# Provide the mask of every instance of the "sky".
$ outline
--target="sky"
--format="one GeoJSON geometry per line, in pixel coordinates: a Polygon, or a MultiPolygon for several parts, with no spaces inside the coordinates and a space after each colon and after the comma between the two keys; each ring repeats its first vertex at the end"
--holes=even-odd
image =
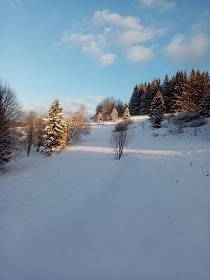
{"type": "Polygon", "coordinates": [[[146,82],[150,82],[157,77],[163,80],[167,73],[170,77],[180,70],[186,70],[188,74],[193,69],[210,72],[210,7],[209,0],[69,0],[0,0],[0,79],[9,83],[10,87],[15,89],[18,99],[25,110],[33,110],[39,112],[46,112],[55,98],[59,99],[61,104],[66,112],[74,111],[84,104],[89,113],[94,113],[96,105],[104,98],[111,96],[128,104],[135,85],[146,82]]]}

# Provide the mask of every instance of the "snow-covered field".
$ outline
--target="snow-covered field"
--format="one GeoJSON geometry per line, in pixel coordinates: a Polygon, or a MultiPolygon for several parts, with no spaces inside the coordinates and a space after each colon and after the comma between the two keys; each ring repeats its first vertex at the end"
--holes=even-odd
{"type": "Polygon", "coordinates": [[[92,126],[92,133],[82,141],[50,157],[32,151],[30,158],[26,157],[17,162],[12,162],[4,169],[0,170],[0,280],[210,280],[210,122],[199,129],[197,137],[193,135],[195,129],[187,129],[186,134],[171,135],[167,133],[167,128],[162,128],[154,132],[145,118],[134,118],[135,136],[125,152],[125,156],[120,161],[114,160],[114,155],[108,144],[113,124],[92,126]],[[147,126],[142,126],[142,121],[147,126]]]}

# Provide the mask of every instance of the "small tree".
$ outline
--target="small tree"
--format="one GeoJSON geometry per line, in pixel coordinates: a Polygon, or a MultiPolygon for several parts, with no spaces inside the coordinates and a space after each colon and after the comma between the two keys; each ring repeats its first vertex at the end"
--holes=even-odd
{"type": "Polygon", "coordinates": [[[101,112],[99,112],[96,117],[96,122],[99,123],[103,122],[103,118],[101,112]]]}
{"type": "Polygon", "coordinates": [[[62,112],[62,108],[60,104],[58,99],[55,99],[53,103],[51,104],[47,118],[45,120],[44,134],[43,136],[44,142],[43,144],[45,151],[50,152],[55,148],[63,148],[66,146],[67,140],[67,124],[65,120],[62,112]]]}
{"type": "Polygon", "coordinates": [[[35,144],[37,148],[37,152],[39,151],[41,146],[43,146],[44,138],[43,140],[45,125],[44,127],[44,122],[43,118],[39,117],[37,119],[36,117],[35,130],[35,135],[34,144],[35,144]]]}
{"type": "Polygon", "coordinates": [[[122,121],[116,124],[114,129],[112,132],[110,140],[111,147],[113,148],[115,155],[115,159],[116,159],[120,160],[123,154],[124,147],[126,147],[132,139],[133,137],[133,131],[130,127],[131,122],[129,121],[122,121]]]}
{"type": "Polygon", "coordinates": [[[68,140],[75,140],[77,141],[81,139],[83,135],[84,136],[89,135],[91,130],[86,116],[85,107],[82,106],[82,107],[70,116],[67,121],[68,129],[68,140]]]}
{"type": "Polygon", "coordinates": [[[123,116],[124,119],[129,119],[130,117],[129,108],[128,107],[126,108],[125,109],[123,116]]]}
{"type": "Polygon", "coordinates": [[[26,117],[26,123],[25,128],[27,144],[27,156],[29,156],[32,145],[35,143],[36,129],[36,113],[34,112],[30,112],[26,117]]]}
{"type": "Polygon", "coordinates": [[[150,115],[149,113],[150,119],[154,128],[159,128],[161,127],[161,123],[164,117],[165,110],[164,101],[161,93],[158,91],[155,96],[151,104],[150,111],[150,115]]]}
{"type": "Polygon", "coordinates": [[[112,121],[116,122],[118,119],[118,112],[115,107],[112,111],[111,115],[112,121]]]}

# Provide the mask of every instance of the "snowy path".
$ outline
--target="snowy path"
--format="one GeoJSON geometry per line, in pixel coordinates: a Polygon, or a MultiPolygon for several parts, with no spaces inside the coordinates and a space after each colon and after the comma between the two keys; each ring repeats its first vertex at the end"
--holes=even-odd
{"type": "Polygon", "coordinates": [[[195,142],[195,138],[151,138],[151,132],[142,132],[141,128],[137,126],[134,140],[127,150],[125,157],[120,161],[114,161],[112,152],[107,145],[111,127],[94,127],[91,135],[84,141],[55,156],[48,158],[36,155],[19,163],[12,164],[8,172],[1,175],[0,222],[0,280],[55,280],[59,279],[98,280],[166,280],[208,280],[210,273],[210,224],[209,220],[210,200],[210,181],[207,175],[210,170],[209,153],[209,144],[204,141],[195,142]]]}

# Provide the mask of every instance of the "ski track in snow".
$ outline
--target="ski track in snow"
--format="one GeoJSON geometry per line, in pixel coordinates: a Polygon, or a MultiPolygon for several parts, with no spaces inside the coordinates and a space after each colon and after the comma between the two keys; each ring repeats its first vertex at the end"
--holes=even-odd
{"type": "Polygon", "coordinates": [[[159,135],[155,138],[146,118],[134,118],[135,135],[133,140],[125,150],[125,155],[120,161],[116,161],[112,150],[108,144],[113,122],[102,126],[92,125],[92,134],[79,143],[70,146],[65,150],[48,158],[33,152],[31,157],[10,163],[0,176],[0,280],[55,280],[59,279],[66,280],[166,280],[209,280],[210,272],[210,223],[209,219],[210,201],[210,141],[202,133],[198,136],[186,135],[165,136],[164,127],[158,130],[159,135]],[[147,123],[144,131],[141,125],[142,121],[147,123]]]}

